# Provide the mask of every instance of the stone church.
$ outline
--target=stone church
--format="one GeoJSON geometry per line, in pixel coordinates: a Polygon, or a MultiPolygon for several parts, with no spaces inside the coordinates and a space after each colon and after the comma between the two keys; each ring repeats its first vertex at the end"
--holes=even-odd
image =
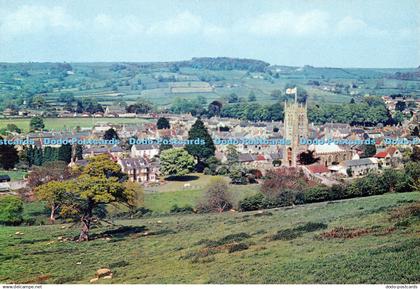
{"type": "Polygon", "coordinates": [[[290,145],[286,145],[283,155],[283,165],[286,166],[293,167],[297,166],[297,157],[299,153],[306,150],[308,146],[299,144],[299,138],[308,138],[308,129],[307,106],[306,102],[300,104],[297,100],[297,94],[295,91],[295,97],[294,102],[288,103],[290,102],[285,101],[284,108],[284,137],[286,140],[290,140],[290,145]]]}

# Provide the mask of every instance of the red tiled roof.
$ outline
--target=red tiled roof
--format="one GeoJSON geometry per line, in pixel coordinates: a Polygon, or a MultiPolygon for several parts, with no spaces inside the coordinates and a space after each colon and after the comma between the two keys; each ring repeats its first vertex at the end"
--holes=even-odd
{"type": "Polygon", "coordinates": [[[326,166],[318,164],[315,164],[311,165],[307,166],[307,167],[311,172],[316,174],[325,173],[329,172],[328,168],[326,166]]]}
{"type": "Polygon", "coordinates": [[[376,156],[373,157],[380,158],[385,158],[388,154],[389,153],[385,150],[386,151],[382,151],[374,155],[376,156]]]}
{"type": "Polygon", "coordinates": [[[392,146],[388,148],[387,151],[391,156],[397,151],[397,148],[394,146],[392,146]]]}
{"type": "Polygon", "coordinates": [[[394,146],[390,146],[392,147],[389,147],[383,151],[380,152],[376,154],[375,155],[376,158],[384,158],[389,154],[390,156],[394,156],[393,155],[397,150],[398,149],[394,146]]]}
{"type": "Polygon", "coordinates": [[[257,155],[256,161],[257,160],[258,161],[262,161],[266,160],[264,156],[262,155],[257,155]]]}

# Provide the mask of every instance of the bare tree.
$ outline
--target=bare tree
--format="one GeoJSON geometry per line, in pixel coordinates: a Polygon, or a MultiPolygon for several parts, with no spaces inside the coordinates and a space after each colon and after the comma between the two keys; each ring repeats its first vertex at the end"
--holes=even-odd
{"type": "Polygon", "coordinates": [[[201,212],[218,212],[220,213],[228,210],[232,208],[232,198],[227,181],[221,177],[214,177],[210,182],[205,192],[202,200],[199,204],[197,209],[201,212]]]}

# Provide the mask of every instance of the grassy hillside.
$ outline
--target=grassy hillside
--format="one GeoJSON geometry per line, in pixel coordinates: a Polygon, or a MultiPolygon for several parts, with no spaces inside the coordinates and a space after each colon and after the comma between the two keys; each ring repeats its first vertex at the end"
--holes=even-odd
{"type": "Polygon", "coordinates": [[[264,64],[256,69],[253,63],[241,63],[233,59],[228,68],[223,61],[210,59],[210,63],[191,62],[165,63],[73,63],[69,64],[59,63],[0,63],[0,110],[12,104],[23,107],[23,101],[30,97],[41,95],[50,107],[62,108],[64,102],[57,102],[61,93],[72,93],[76,99],[84,97],[95,99],[104,105],[123,101],[130,105],[140,97],[146,98],[161,108],[172,103],[174,98],[180,97],[189,99],[200,95],[206,98],[208,103],[216,99],[223,99],[234,92],[240,97],[246,99],[251,91],[255,93],[257,101],[261,103],[273,103],[274,101],[270,95],[272,91],[277,89],[284,90],[286,84],[295,84],[307,90],[309,95],[309,103],[348,103],[352,97],[362,96],[366,93],[380,95],[393,93],[420,94],[420,82],[418,78],[408,79],[399,79],[394,76],[395,72],[404,73],[415,73],[416,69],[379,69],[329,68],[305,66],[301,67],[290,67],[264,64]],[[331,92],[324,88],[339,85],[340,91],[331,92]],[[353,86],[345,91],[344,86],[353,86]]]}
{"type": "Polygon", "coordinates": [[[0,283],[22,282],[39,283],[88,283],[98,268],[107,267],[114,271],[113,279],[97,281],[101,283],[419,283],[420,244],[418,233],[420,229],[419,214],[420,191],[411,193],[391,194],[334,202],[322,203],[256,212],[195,215],[177,215],[118,221],[116,227],[103,226],[94,230],[94,240],[80,244],[65,240],[78,235],[78,226],[63,225],[53,225],[38,227],[0,227],[0,283]],[[24,235],[15,235],[16,230],[24,235]]]}

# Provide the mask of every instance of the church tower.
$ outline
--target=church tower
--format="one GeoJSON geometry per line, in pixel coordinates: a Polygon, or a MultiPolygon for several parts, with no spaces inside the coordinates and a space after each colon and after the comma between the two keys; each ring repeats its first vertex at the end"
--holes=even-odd
{"type": "Polygon", "coordinates": [[[306,145],[299,145],[299,138],[308,138],[308,129],[307,108],[307,103],[298,103],[297,98],[297,91],[296,87],[293,91],[295,95],[294,102],[289,103],[285,100],[284,109],[284,138],[290,141],[290,145],[286,145],[283,155],[283,166],[295,167],[297,164],[297,155],[302,151],[306,150],[306,145]]]}

